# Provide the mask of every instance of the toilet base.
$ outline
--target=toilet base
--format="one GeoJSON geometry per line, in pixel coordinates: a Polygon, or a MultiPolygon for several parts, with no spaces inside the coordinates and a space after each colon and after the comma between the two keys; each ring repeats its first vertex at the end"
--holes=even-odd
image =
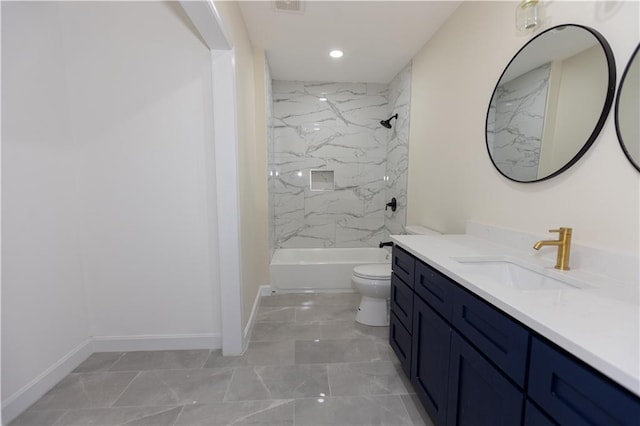
{"type": "Polygon", "coordinates": [[[389,326],[389,312],[387,299],[381,298],[374,298],[363,296],[356,316],[356,322],[366,325],[373,326],[389,326]]]}

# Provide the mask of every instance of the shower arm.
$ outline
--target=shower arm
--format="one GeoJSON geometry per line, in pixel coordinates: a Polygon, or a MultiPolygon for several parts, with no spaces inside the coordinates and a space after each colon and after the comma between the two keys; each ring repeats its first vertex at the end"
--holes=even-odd
{"type": "Polygon", "coordinates": [[[383,127],[391,129],[391,120],[395,118],[397,121],[398,117],[398,115],[396,112],[396,114],[390,117],[389,119],[380,121],[380,123],[383,127]]]}

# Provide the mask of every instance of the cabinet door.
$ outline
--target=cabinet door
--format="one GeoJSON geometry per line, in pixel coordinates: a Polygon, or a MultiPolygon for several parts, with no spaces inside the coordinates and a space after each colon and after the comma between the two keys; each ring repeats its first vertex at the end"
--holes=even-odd
{"type": "Polygon", "coordinates": [[[453,296],[452,298],[453,289],[457,284],[431,267],[416,259],[414,271],[414,289],[417,295],[430,304],[432,308],[450,322],[452,318],[453,304],[453,296]]]}
{"type": "Polygon", "coordinates": [[[625,425],[636,426],[640,424],[640,400],[579,361],[570,357],[558,349],[536,338],[532,344],[529,378],[528,395],[556,421],[560,424],[575,425],[625,425]]]}
{"type": "Polygon", "coordinates": [[[450,344],[452,331],[450,326],[422,300],[416,297],[414,303],[413,345],[412,358],[411,381],[418,397],[436,425],[444,425],[446,418],[447,392],[447,385],[449,366],[450,344]]]}
{"type": "Polygon", "coordinates": [[[454,332],[451,343],[451,362],[448,389],[447,425],[474,426],[511,426],[521,424],[524,400],[523,393],[503,376],[501,372],[490,364],[481,354],[454,332]]]}
{"type": "Polygon", "coordinates": [[[529,343],[529,334],[528,330],[500,311],[484,301],[462,289],[455,287],[454,292],[454,307],[452,324],[464,337],[474,345],[489,359],[521,387],[524,387],[529,343]]]}
{"type": "Polygon", "coordinates": [[[392,255],[392,271],[408,285],[413,289],[415,258],[410,254],[398,246],[394,244],[392,255]]]}
{"type": "Polygon", "coordinates": [[[390,309],[402,323],[410,334],[412,332],[413,310],[413,304],[414,294],[410,287],[406,284],[393,272],[391,280],[390,309]]]}
{"type": "Polygon", "coordinates": [[[394,312],[390,312],[389,343],[396,354],[407,377],[411,377],[411,369],[412,341],[412,337],[399,320],[394,312]]]}

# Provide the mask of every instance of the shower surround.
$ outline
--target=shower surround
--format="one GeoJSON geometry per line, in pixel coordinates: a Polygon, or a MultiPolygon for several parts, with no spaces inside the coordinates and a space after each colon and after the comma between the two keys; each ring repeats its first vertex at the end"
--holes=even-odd
{"type": "Polygon", "coordinates": [[[387,198],[396,197],[397,201],[397,212],[390,213],[390,209],[385,216],[385,240],[391,235],[403,234],[406,220],[408,165],[410,109],[411,91],[411,64],[409,64],[393,79],[389,86],[389,113],[398,113],[398,119],[393,122],[393,129],[389,131],[389,141],[387,145],[386,164],[386,188],[387,198]]]}
{"type": "Polygon", "coordinates": [[[269,195],[272,208],[271,227],[274,232],[272,249],[285,248],[375,247],[391,233],[398,233],[404,224],[406,208],[406,182],[408,143],[410,76],[410,66],[406,66],[390,84],[272,81],[272,138],[269,145],[270,170],[269,195]],[[333,171],[335,190],[311,191],[310,186],[310,170],[333,171]],[[401,117],[393,122],[393,130],[380,126],[380,120],[387,118],[397,111],[401,117]],[[400,206],[395,213],[385,210],[385,204],[394,196],[400,206]]]}

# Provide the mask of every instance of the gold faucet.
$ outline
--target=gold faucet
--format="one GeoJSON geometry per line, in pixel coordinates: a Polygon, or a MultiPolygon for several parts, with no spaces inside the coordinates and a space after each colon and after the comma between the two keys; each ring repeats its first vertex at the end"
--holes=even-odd
{"type": "Polygon", "coordinates": [[[556,269],[565,270],[569,270],[570,247],[571,245],[572,228],[560,227],[562,228],[549,230],[549,232],[555,232],[559,233],[559,240],[545,240],[539,241],[534,244],[533,248],[537,250],[544,246],[558,246],[557,261],[555,267],[556,269]]]}

